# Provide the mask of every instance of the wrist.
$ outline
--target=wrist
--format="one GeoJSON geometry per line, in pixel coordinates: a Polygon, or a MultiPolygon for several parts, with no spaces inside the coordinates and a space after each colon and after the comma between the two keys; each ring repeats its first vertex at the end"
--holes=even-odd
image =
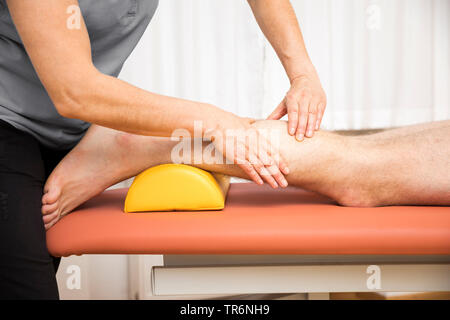
{"type": "Polygon", "coordinates": [[[287,68],[287,73],[289,80],[291,84],[297,79],[306,76],[310,77],[316,74],[316,70],[314,66],[310,60],[308,59],[304,59],[300,62],[298,62],[294,64],[288,69],[287,68]]]}
{"type": "Polygon", "coordinates": [[[234,116],[233,114],[222,109],[216,106],[207,103],[207,107],[204,114],[208,116],[204,118],[203,134],[205,137],[222,130],[228,126],[225,124],[229,123],[230,116],[234,116]]]}

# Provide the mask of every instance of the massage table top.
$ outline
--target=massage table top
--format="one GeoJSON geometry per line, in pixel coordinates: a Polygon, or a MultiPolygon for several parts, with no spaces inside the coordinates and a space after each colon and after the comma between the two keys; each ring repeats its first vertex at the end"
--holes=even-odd
{"type": "Polygon", "coordinates": [[[358,208],[342,207],[325,197],[296,188],[274,189],[249,183],[231,184],[224,210],[217,211],[124,213],[123,209],[127,188],[106,191],[63,218],[47,232],[47,243],[50,253],[55,256],[63,256],[87,254],[296,254],[386,255],[396,254],[413,255],[450,255],[450,207],[405,206],[370,208],[358,208]]]}

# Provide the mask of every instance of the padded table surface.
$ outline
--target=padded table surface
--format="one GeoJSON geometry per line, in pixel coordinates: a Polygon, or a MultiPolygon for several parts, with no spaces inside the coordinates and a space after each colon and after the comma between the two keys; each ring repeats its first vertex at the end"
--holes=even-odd
{"type": "Polygon", "coordinates": [[[110,190],[89,201],[72,213],[64,217],[47,232],[47,243],[50,253],[55,256],[64,256],[86,254],[359,254],[399,254],[414,255],[431,254],[435,255],[450,254],[450,207],[405,206],[370,208],[352,208],[339,206],[329,199],[297,188],[274,189],[249,183],[231,184],[225,208],[220,211],[123,213],[123,207],[127,189],[110,190]]]}

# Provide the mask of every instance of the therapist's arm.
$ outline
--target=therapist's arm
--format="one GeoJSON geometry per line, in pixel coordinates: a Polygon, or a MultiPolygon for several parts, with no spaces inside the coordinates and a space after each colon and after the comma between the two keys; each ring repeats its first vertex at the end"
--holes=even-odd
{"type": "Polygon", "coordinates": [[[184,128],[193,132],[193,120],[203,120],[204,127],[215,128],[220,124],[219,119],[236,121],[231,114],[209,104],[190,101],[160,95],[140,89],[124,81],[100,73],[93,64],[89,36],[82,17],[80,29],[69,29],[66,22],[70,16],[66,10],[71,6],[79,4],[76,0],[42,0],[36,1],[8,0],[7,3],[17,29],[39,77],[59,113],[65,117],[78,119],[119,130],[136,134],[169,136],[176,128],[184,128]]]}
{"type": "MultiPolygon", "coordinates": [[[[138,88],[118,79],[100,73],[93,64],[89,36],[82,17],[80,16],[81,26],[77,29],[68,28],[67,21],[70,15],[66,12],[70,6],[78,6],[78,0],[27,0],[7,0],[8,7],[28,54],[39,77],[59,113],[65,117],[78,119],[126,132],[144,135],[169,136],[175,129],[184,128],[194,133],[194,120],[202,120],[204,132],[223,133],[228,129],[251,129],[250,120],[238,117],[209,104],[196,102],[156,94],[138,88]]],[[[279,168],[285,170],[285,162],[275,160],[272,154],[241,142],[248,151],[244,156],[237,153],[230,155],[255,182],[262,183],[262,177],[273,186],[284,180],[279,168]],[[264,176],[264,164],[275,164],[273,171],[264,176]]],[[[223,150],[224,146],[217,146],[218,150],[223,150]]]]}
{"type": "Polygon", "coordinates": [[[302,140],[304,136],[312,137],[315,130],[319,129],[326,105],[326,96],[316,71],[308,55],[296,16],[289,0],[248,0],[258,24],[276,52],[287,73],[291,86],[288,92],[283,100],[269,117],[269,119],[279,119],[288,113],[288,130],[291,135],[296,134],[297,140],[302,140]]]}

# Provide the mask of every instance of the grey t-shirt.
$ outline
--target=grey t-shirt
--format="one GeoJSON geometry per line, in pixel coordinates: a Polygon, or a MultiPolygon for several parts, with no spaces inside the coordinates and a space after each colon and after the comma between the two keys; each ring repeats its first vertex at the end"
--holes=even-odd
{"type": "MultiPolygon", "coordinates": [[[[26,52],[9,13],[5,0],[0,0],[0,119],[5,121],[17,128],[31,134],[47,147],[58,149],[67,149],[73,147],[82,137],[90,124],[79,120],[65,118],[59,115],[38,77],[26,52]]],[[[93,62],[100,72],[117,77],[125,61],[135,47],[145,30],[154,14],[158,4],[158,0],[79,0],[79,5],[89,33],[91,43],[93,62]]]]}

